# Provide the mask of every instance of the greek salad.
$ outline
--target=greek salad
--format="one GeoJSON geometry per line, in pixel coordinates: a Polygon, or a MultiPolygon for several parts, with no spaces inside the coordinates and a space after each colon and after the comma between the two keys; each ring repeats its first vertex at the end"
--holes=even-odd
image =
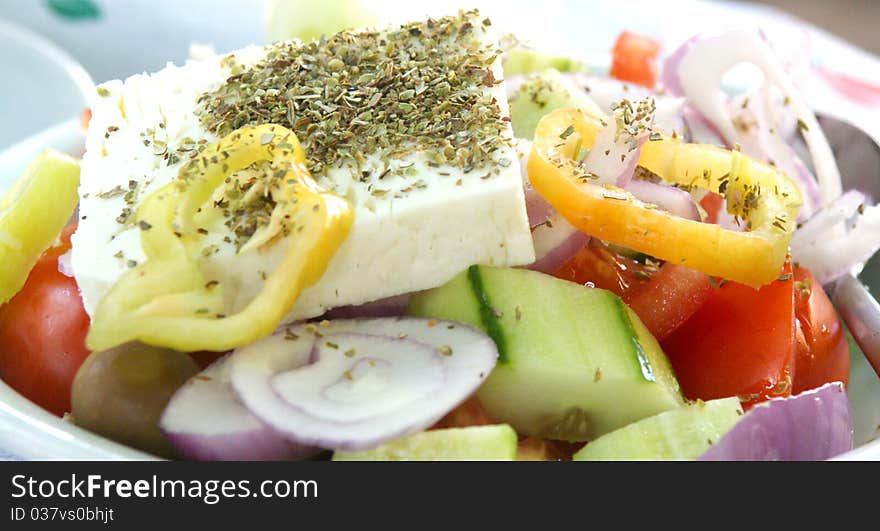
{"type": "Polygon", "coordinates": [[[671,51],[650,37],[623,31],[614,43],[607,74],[574,59],[540,52],[497,30],[490,19],[474,10],[392,26],[353,29],[219,53],[203,50],[184,64],[99,85],[83,117],[87,145],[80,160],[49,150],[35,159],[0,204],[0,378],[27,398],[83,428],[161,457],[203,460],[809,460],[830,458],[853,448],[853,426],[846,393],[851,346],[823,286],[848,273],[880,249],[880,210],[861,192],[843,191],[834,156],[815,116],[763,34],[756,30],[696,36],[671,51]],[[743,62],[763,72],[763,82],[745,91],[730,90],[724,75],[743,62]]]}

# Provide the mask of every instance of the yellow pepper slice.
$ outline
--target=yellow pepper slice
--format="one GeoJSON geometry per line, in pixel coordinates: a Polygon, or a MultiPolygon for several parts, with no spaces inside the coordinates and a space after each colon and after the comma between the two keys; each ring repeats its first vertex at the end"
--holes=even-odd
{"type": "Polygon", "coordinates": [[[31,270],[43,252],[52,245],[70,219],[78,202],[79,168],[77,161],[70,157],[54,150],[47,150],[32,161],[21,176],[0,200],[0,304],[7,302],[22,288],[31,270]]]}
{"type": "Polygon", "coordinates": [[[717,225],[681,218],[640,201],[624,190],[613,186],[594,184],[574,159],[582,147],[591,147],[603,126],[600,119],[574,109],[559,109],[543,117],[536,130],[527,169],[532,186],[575,227],[598,238],[671,262],[685,265],[712,275],[757,287],[778,278],[784,262],[802,199],[797,185],[776,169],[739,153],[709,145],[689,144],[673,138],[663,138],[647,141],[642,148],[638,164],[656,174],[669,183],[687,187],[698,187],[719,193],[726,198],[727,210],[745,223],[746,232],[725,229],[717,225]]]}
{"type": "Polygon", "coordinates": [[[250,343],[271,333],[294,304],[301,290],[314,283],[323,275],[328,263],[346,237],[353,222],[353,212],[347,201],[320,188],[308,173],[302,148],[292,132],[278,124],[241,128],[204,150],[199,158],[183,168],[177,180],[157,190],[145,199],[137,212],[136,221],[141,230],[141,243],[147,260],[123,274],[96,307],[86,341],[88,349],[103,350],[133,340],[183,351],[224,351],[250,343]],[[266,279],[262,290],[238,313],[224,316],[223,284],[205,277],[199,266],[201,256],[200,229],[207,221],[221,214],[212,197],[218,188],[235,183],[231,174],[262,161],[270,162],[272,180],[264,189],[276,202],[269,223],[254,233],[238,253],[251,252],[280,237],[290,235],[283,261],[266,279]]]}

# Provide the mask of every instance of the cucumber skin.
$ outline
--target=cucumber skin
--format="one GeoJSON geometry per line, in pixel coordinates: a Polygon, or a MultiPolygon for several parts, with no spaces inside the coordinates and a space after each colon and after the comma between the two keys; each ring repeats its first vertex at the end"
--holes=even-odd
{"type": "Polygon", "coordinates": [[[515,431],[507,424],[431,430],[417,433],[408,437],[398,439],[372,449],[352,452],[335,451],[331,460],[338,461],[512,461],[516,459],[518,439],[515,431]]]}
{"type": "Polygon", "coordinates": [[[664,412],[623,427],[588,443],[572,457],[576,461],[619,460],[694,460],[705,452],[712,443],[716,442],[736,424],[743,414],[739,400],[736,396],[691,404],[676,410],[664,412]]]}
{"type": "Polygon", "coordinates": [[[480,320],[487,334],[492,338],[496,345],[499,354],[498,359],[498,363],[507,363],[508,359],[508,350],[506,337],[502,331],[490,299],[484,287],[479,267],[474,265],[467,269],[468,280],[472,291],[477,300],[479,309],[480,320]]]}
{"type": "MultiPolygon", "coordinates": [[[[480,275],[508,348],[508,363],[497,365],[476,394],[492,420],[511,424],[520,434],[572,441],[587,441],[635,421],[683,405],[683,399],[669,363],[659,345],[636,316],[612,293],[580,285],[528,270],[479,266],[480,275]],[[603,337],[617,347],[601,348],[603,337]]],[[[485,330],[480,311],[480,302],[464,272],[445,285],[413,296],[409,310],[410,315],[456,320],[485,330]]]]}

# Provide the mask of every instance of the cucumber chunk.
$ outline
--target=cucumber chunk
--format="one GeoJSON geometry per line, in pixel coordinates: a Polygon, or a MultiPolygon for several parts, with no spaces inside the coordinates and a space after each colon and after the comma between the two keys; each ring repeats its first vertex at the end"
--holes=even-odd
{"type": "Polygon", "coordinates": [[[734,397],[691,404],[679,409],[662,413],[626,426],[590,442],[572,456],[575,461],[604,460],[692,460],[697,458],[736,424],[743,414],[739,399],[734,397]]]}
{"type": "Polygon", "coordinates": [[[505,75],[525,74],[542,71],[551,68],[561,72],[583,72],[587,71],[586,65],[581,61],[566,56],[547,54],[524,48],[516,48],[509,51],[503,65],[505,75]]]}
{"type": "Polygon", "coordinates": [[[519,88],[514,96],[510,98],[510,115],[515,137],[531,140],[533,136],[538,123],[543,116],[556,109],[574,107],[597,116],[605,116],[600,108],[574,80],[563,75],[555,69],[548,69],[540,74],[530,76],[519,88]]]}
{"type": "Polygon", "coordinates": [[[583,286],[529,270],[474,266],[444,285],[415,295],[408,310],[413,315],[454,320],[481,328],[495,340],[499,350],[499,363],[477,392],[480,402],[493,421],[509,423],[521,434],[543,438],[571,441],[587,441],[643,418],[681,406],[684,402],[670,364],[656,341],[633,312],[612,292],[583,286]]]}
{"type": "Polygon", "coordinates": [[[333,461],[511,461],[516,459],[517,447],[517,434],[509,425],[495,425],[442,429],[425,431],[404,438],[398,439],[372,449],[360,451],[336,451],[333,455],[333,461]]]}
{"type": "Polygon", "coordinates": [[[266,24],[265,29],[267,37],[270,42],[286,40],[297,38],[305,42],[318,39],[323,35],[331,35],[342,30],[374,25],[378,21],[375,13],[361,0],[326,0],[317,2],[300,0],[271,0],[266,7],[266,24]]]}

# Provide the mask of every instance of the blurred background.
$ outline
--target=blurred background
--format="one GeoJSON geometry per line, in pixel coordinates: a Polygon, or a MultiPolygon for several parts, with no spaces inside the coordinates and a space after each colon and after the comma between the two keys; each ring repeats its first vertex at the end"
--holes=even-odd
{"type": "Polygon", "coordinates": [[[761,3],[784,10],[802,19],[826,30],[842,38],[875,54],[880,54],[880,34],[877,30],[880,19],[880,3],[875,0],[766,0],[761,3]]]}
{"type": "Polygon", "coordinates": [[[575,1],[547,0],[541,2],[512,0],[451,0],[443,2],[422,2],[391,0],[325,0],[321,2],[291,0],[0,0],[0,18],[43,34],[85,65],[93,78],[99,81],[162,67],[166,61],[180,62],[185,59],[191,42],[207,43],[223,51],[301,30],[313,20],[332,20],[329,25],[358,25],[364,21],[400,21],[429,14],[441,14],[462,6],[478,6],[510,29],[544,45],[589,50],[610,46],[614,35],[623,27],[670,37],[683,27],[689,32],[748,23],[776,25],[780,20],[798,18],[873,53],[880,53],[880,34],[875,29],[880,17],[880,2],[865,0],[767,0],[760,2],[670,0],[662,2],[631,0],[622,5],[614,0],[575,1]]]}
{"type": "Polygon", "coordinates": [[[665,54],[694,33],[761,25],[782,54],[859,73],[863,78],[880,80],[880,66],[874,53],[880,53],[880,35],[873,29],[880,18],[880,3],[867,0],[772,0],[761,3],[750,2],[669,0],[665,1],[629,0],[623,4],[615,0],[576,1],[572,0],[450,0],[443,2],[415,2],[411,0],[37,0],[0,0],[0,64],[8,81],[0,86],[0,112],[9,126],[0,129],[0,149],[78,113],[85,103],[84,94],[92,94],[92,83],[163,68],[168,61],[180,64],[189,57],[191,44],[202,44],[221,52],[294,35],[308,36],[335,26],[362,26],[375,22],[394,23],[429,15],[442,15],[462,6],[479,6],[500,27],[546,51],[581,57],[589,64],[604,64],[616,36],[623,28],[650,35],[663,42],[665,54]]]}

